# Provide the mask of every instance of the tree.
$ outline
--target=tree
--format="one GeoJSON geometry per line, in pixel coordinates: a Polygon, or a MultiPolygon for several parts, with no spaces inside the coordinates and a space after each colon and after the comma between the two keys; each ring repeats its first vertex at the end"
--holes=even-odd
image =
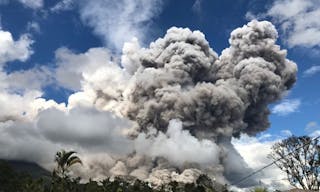
{"type": "Polygon", "coordinates": [[[82,162],[79,157],[74,154],[77,152],[73,151],[69,151],[67,152],[64,150],[60,150],[62,151],[58,151],[55,156],[55,162],[57,163],[57,167],[54,171],[54,173],[63,178],[66,178],[69,171],[69,169],[72,165],[77,164],[77,163],[82,164],[82,162]]]}
{"type": "Polygon", "coordinates": [[[320,185],[320,141],[319,137],[313,139],[307,136],[295,137],[297,136],[292,136],[284,140],[273,145],[272,152],[269,157],[273,159],[278,167],[286,173],[290,184],[298,188],[301,188],[307,190],[314,190],[319,191],[320,185]]]}

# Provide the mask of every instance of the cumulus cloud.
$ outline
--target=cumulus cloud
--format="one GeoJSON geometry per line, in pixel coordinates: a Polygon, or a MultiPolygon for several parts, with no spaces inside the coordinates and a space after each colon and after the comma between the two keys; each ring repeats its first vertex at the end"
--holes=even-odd
{"type": "Polygon", "coordinates": [[[303,74],[305,77],[310,77],[314,75],[315,75],[320,72],[320,66],[316,65],[318,66],[313,66],[304,71],[303,74]]]}
{"type": "Polygon", "coordinates": [[[108,49],[104,48],[91,48],[86,52],[77,54],[66,48],[61,48],[56,51],[56,59],[57,67],[54,72],[56,81],[59,86],[75,91],[76,92],[69,97],[68,102],[70,108],[77,106],[95,106],[100,109],[112,109],[112,107],[119,106],[118,102],[122,97],[122,93],[128,80],[128,73],[121,68],[119,66],[110,54],[108,49]]]}
{"type": "Polygon", "coordinates": [[[290,99],[292,100],[287,99],[276,105],[272,108],[272,113],[276,113],[275,114],[284,116],[287,115],[291,113],[297,112],[301,104],[301,101],[298,99],[290,99]]]}
{"type": "MultiPolygon", "coordinates": [[[[320,23],[317,18],[319,18],[320,14],[320,5],[318,1],[314,0],[275,0],[267,11],[266,13],[259,14],[254,17],[263,18],[270,16],[274,22],[280,25],[281,29],[284,34],[283,39],[287,43],[289,47],[301,46],[310,48],[314,48],[319,47],[320,41],[320,23]]],[[[248,18],[252,18],[253,14],[251,12],[247,12],[248,18]]]]}
{"type": "Polygon", "coordinates": [[[44,3],[44,1],[42,0],[17,0],[25,6],[32,9],[38,9],[43,7],[44,3]]]}
{"type": "Polygon", "coordinates": [[[14,71],[4,76],[6,83],[6,88],[12,92],[21,94],[30,90],[40,90],[46,86],[52,84],[53,82],[53,75],[51,70],[46,67],[35,67],[27,70],[15,71],[14,71]]]}
{"type": "Polygon", "coordinates": [[[56,74],[56,78],[59,84],[64,87],[71,90],[78,91],[81,89],[81,83],[84,77],[83,78],[84,73],[92,73],[96,71],[100,67],[107,66],[109,61],[111,60],[110,55],[108,49],[104,48],[93,48],[89,49],[86,53],[81,54],[77,54],[66,48],[60,48],[55,52],[56,66],[57,64],[56,74]]]}
{"type": "Polygon", "coordinates": [[[161,9],[162,0],[122,0],[116,1],[94,0],[89,1],[81,1],[80,6],[80,15],[84,23],[88,25],[94,29],[94,33],[102,37],[106,44],[121,51],[124,42],[131,40],[134,37],[138,38],[142,43],[145,40],[147,32],[150,32],[150,27],[152,23],[152,19],[158,15],[161,9]]]}
{"type": "Polygon", "coordinates": [[[1,78],[0,87],[0,106],[2,107],[2,111],[0,114],[0,121],[3,122],[21,120],[29,120],[34,118],[40,110],[53,106],[59,108],[63,108],[63,105],[58,104],[53,101],[46,101],[40,97],[43,95],[42,88],[51,83],[51,73],[49,69],[45,67],[36,67],[26,70],[7,72],[4,69],[5,65],[9,62],[17,60],[23,62],[27,60],[33,52],[31,46],[33,42],[27,34],[22,35],[18,40],[14,40],[10,32],[6,31],[0,30],[0,80],[1,78]]]}
{"type": "Polygon", "coordinates": [[[31,46],[33,43],[33,41],[28,34],[25,34],[21,35],[19,39],[15,41],[13,38],[11,33],[7,31],[0,30],[0,65],[2,65],[8,62],[16,60],[22,61],[22,62],[27,60],[33,53],[31,46]]]}

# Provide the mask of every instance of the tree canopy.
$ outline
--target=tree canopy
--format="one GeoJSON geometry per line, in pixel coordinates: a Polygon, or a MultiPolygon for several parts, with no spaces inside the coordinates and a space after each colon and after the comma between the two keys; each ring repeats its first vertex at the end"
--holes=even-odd
{"type": "Polygon", "coordinates": [[[319,191],[320,187],[320,141],[319,137],[313,139],[308,136],[302,136],[298,137],[292,136],[284,140],[273,145],[272,149],[272,153],[270,154],[270,158],[274,159],[276,164],[279,168],[287,173],[288,180],[290,184],[298,188],[309,190],[314,190],[319,191]]]}

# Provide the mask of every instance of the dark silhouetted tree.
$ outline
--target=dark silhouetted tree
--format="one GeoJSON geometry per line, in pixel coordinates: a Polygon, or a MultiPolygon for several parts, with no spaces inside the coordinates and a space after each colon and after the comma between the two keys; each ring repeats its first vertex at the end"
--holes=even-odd
{"type": "Polygon", "coordinates": [[[298,188],[302,188],[302,189],[319,191],[320,185],[320,148],[319,137],[314,139],[307,136],[295,137],[297,136],[292,136],[284,140],[273,145],[272,150],[273,150],[269,157],[275,160],[275,164],[282,170],[287,173],[288,181],[289,179],[290,184],[298,188]]]}

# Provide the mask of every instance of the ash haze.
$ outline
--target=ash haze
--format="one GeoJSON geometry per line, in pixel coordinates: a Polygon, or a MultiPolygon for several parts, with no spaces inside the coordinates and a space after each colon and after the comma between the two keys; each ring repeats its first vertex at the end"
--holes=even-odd
{"type": "MultiPolygon", "coordinates": [[[[73,173],[85,179],[102,179],[106,177],[121,176],[135,177],[159,185],[172,181],[193,182],[202,172],[221,183],[232,184],[270,162],[266,157],[273,143],[292,134],[299,135],[305,134],[313,135],[319,131],[317,126],[320,122],[319,105],[320,94],[316,90],[320,79],[316,69],[319,65],[320,51],[316,36],[319,31],[320,21],[303,23],[303,16],[316,15],[320,9],[320,4],[315,1],[285,0],[250,2],[228,0],[224,2],[201,0],[173,1],[155,0],[111,1],[107,0],[77,1],[73,0],[37,1],[21,1],[0,1],[0,80],[0,159],[21,160],[35,162],[49,170],[53,168],[53,158],[56,151],[62,149],[78,151],[84,165],[74,167],[73,173]],[[289,9],[286,15],[278,11],[284,6],[289,9]],[[13,10],[20,11],[21,15],[13,14],[13,10]]],[[[274,166],[234,187],[240,190],[261,184],[273,189],[283,189],[288,187],[283,174],[274,166]]]]}

